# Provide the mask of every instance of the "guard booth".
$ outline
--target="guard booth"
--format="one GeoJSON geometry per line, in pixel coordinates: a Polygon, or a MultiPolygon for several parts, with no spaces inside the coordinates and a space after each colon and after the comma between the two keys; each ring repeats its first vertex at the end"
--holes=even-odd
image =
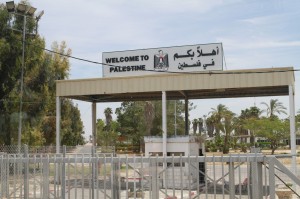
{"type": "MultiPolygon", "coordinates": [[[[160,178],[164,180],[161,182],[164,188],[173,188],[174,184],[175,188],[187,188],[191,185],[195,183],[198,179],[199,174],[199,182],[200,184],[204,183],[205,170],[204,163],[200,163],[197,166],[197,160],[189,165],[186,163],[181,164],[177,162],[173,164],[169,163],[166,165],[165,176],[160,178]]],[[[189,157],[198,156],[203,156],[204,152],[204,142],[196,136],[189,135],[185,136],[179,136],[171,137],[167,138],[167,157],[178,156],[191,156],[189,157]]],[[[144,136],[145,148],[145,157],[156,156],[163,156],[163,138],[156,136],[144,136]]],[[[159,166],[159,170],[163,171],[163,165],[162,162],[159,166]]],[[[163,175],[164,171],[160,173],[163,175]]]]}

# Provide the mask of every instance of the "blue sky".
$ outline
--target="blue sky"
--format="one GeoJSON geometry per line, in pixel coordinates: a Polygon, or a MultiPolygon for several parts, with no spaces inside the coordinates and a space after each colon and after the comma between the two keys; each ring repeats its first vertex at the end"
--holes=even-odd
{"type": "MultiPolygon", "coordinates": [[[[226,63],[226,70],[279,67],[292,66],[296,69],[300,69],[300,23],[300,0],[216,0],[212,1],[200,0],[94,0],[30,0],[31,4],[39,10],[44,10],[45,13],[39,24],[39,33],[44,37],[49,49],[53,41],[66,41],[68,47],[72,49],[72,55],[78,57],[101,62],[101,52],[186,45],[213,43],[222,42],[226,63]]],[[[268,102],[271,98],[280,100],[288,108],[289,97],[282,97],[199,100],[193,101],[198,107],[190,113],[190,119],[199,118],[206,114],[220,103],[224,104],[239,115],[241,109],[247,108],[255,104],[260,108],[264,108],[260,102],[268,102]]],[[[103,66],[70,59],[71,64],[70,79],[93,78],[101,77],[103,66]]],[[[87,135],[91,133],[91,104],[75,101],[79,106],[87,135]]],[[[298,93],[300,84],[300,72],[295,72],[296,84],[296,94],[295,98],[296,112],[300,109],[300,98],[298,93]]],[[[105,103],[97,105],[98,118],[104,118],[103,113],[105,107],[116,108],[120,104],[105,103]]]]}

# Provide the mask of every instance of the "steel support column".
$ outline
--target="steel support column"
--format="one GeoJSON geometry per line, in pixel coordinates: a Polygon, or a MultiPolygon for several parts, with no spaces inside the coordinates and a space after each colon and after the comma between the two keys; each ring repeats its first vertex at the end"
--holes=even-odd
{"type": "Polygon", "coordinates": [[[293,175],[297,175],[297,171],[296,156],[296,140],[295,117],[295,109],[294,94],[294,90],[292,85],[289,85],[289,100],[290,118],[290,143],[292,158],[291,167],[292,165],[292,172],[295,174],[293,175]]]}
{"type": "Polygon", "coordinates": [[[167,117],[166,113],[167,115],[166,104],[166,91],[163,91],[162,94],[162,122],[163,138],[163,156],[166,156],[167,154],[167,117]]]}
{"type": "Polygon", "coordinates": [[[92,105],[92,133],[93,139],[92,137],[93,141],[93,146],[96,146],[97,144],[97,135],[96,120],[96,102],[93,102],[92,105]]]}
{"type": "Polygon", "coordinates": [[[60,97],[56,97],[56,152],[57,154],[60,153],[60,128],[61,112],[61,108],[60,97]]]}
{"type": "Polygon", "coordinates": [[[189,97],[185,96],[185,135],[189,135],[189,115],[188,104],[189,100],[188,102],[188,98],[189,97]]]}

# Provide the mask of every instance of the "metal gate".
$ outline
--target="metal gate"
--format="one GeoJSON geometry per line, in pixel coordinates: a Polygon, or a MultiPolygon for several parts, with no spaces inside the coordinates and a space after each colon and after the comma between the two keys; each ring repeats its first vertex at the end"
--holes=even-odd
{"type": "Polygon", "coordinates": [[[276,191],[280,191],[280,186],[285,187],[286,191],[290,190],[294,197],[299,197],[295,188],[300,185],[300,179],[290,171],[289,164],[281,160],[288,160],[292,157],[287,155],[279,159],[274,156],[264,156],[260,154],[240,154],[225,156],[215,156],[179,157],[175,156],[159,157],[130,156],[126,155],[115,157],[114,153],[108,154],[95,153],[85,154],[69,154],[65,152],[60,154],[44,154],[18,153],[14,154],[0,153],[0,198],[111,198],[115,199],[122,198],[149,198],[153,199],[162,198],[265,198],[275,198],[276,191]],[[205,170],[199,168],[199,163],[204,164],[205,170]],[[199,178],[204,175],[204,180],[199,178]]]}

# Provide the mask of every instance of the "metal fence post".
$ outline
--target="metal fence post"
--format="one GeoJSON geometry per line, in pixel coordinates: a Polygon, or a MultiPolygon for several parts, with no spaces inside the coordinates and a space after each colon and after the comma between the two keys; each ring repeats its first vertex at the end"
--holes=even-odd
{"type": "Polygon", "coordinates": [[[262,173],[262,163],[259,163],[257,160],[257,156],[259,152],[260,154],[260,149],[258,148],[252,148],[251,147],[250,152],[254,153],[255,157],[251,159],[250,168],[250,186],[251,184],[250,198],[257,199],[261,199],[263,196],[263,192],[262,173]]]}
{"type": "Polygon", "coordinates": [[[92,183],[91,182],[92,189],[91,191],[92,199],[96,198],[95,197],[95,191],[94,193],[95,189],[96,178],[95,175],[96,177],[95,166],[96,168],[95,164],[97,163],[94,163],[93,159],[95,156],[95,150],[96,150],[95,146],[92,146],[91,150],[93,151],[91,151],[92,155],[92,161],[91,159],[92,163],[92,177],[91,181],[92,183]]]}
{"type": "Polygon", "coordinates": [[[43,177],[42,175],[43,179],[42,181],[43,187],[42,198],[45,199],[49,198],[49,158],[47,155],[47,158],[42,159],[42,169],[43,177]]]}
{"type": "Polygon", "coordinates": [[[1,186],[0,193],[0,198],[4,198],[8,197],[8,181],[9,169],[9,165],[8,158],[4,156],[6,155],[4,153],[0,153],[0,182],[1,186]]]}
{"type": "Polygon", "coordinates": [[[229,167],[229,188],[230,198],[234,198],[235,196],[235,182],[234,169],[235,171],[234,165],[234,161],[233,163],[230,156],[229,167]]]}
{"type": "Polygon", "coordinates": [[[156,199],[159,198],[159,187],[158,174],[158,170],[157,165],[158,165],[156,160],[158,159],[156,158],[150,158],[150,167],[151,183],[151,190],[152,192],[151,197],[152,199],[156,199]]]}
{"type": "Polygon", "coordinates": [[[113,156],[116,157],[114,153],[112,157],[111,156],[112,172],[112,198],[117,199],[121,198],[120,197],[119,193],[119,189],[118,176],[117,173],[119,172],[117,172],[119,168],[118,168],[120,163],[116,161],[115,163],[114,160],[113,156]]]}
{"type": "MultiPolygon", "coordinates": [[[[61,182],[61,177],[60,179],[61,175],[60,171],[59,167],[60,169],[60,165],[59,161],[55,161],[54,163],[55,167],[55,173],[54,188],[54,194],[57,198],[59,194],[59,191],[57,189],[58,186],[61,182]]],[[[59,146],[56,146],[56,153],[55,157],[57,158],[60,157],[61,153],[60,148],[59,146]]]]}
{"type": "Polygon", "coordinates": [[[23,170],[24,174],[24,198],[27,199],[28,199],[29,195],[29,163],[28,146],[26,145],[24,145],[24,172],[23,170]]]}
{"type": "Polygon", "coordinates": [[[66,183],[65,178],[66,180],[66,170],[65,170],[66,168],[65,163],[66,165],[65,161],[66,153],[66,147],[64,144],[63,149],[62,165],[61,178],[61,197],[64,199],[65,197],[66,183]]]}
{"type": "Polygon", "coordinates": [[[269,160],[269,181],[270,191],[269,189],[270,193],[270,198],[275,198],[275,170],[274,161],[273,161],[275,157],[271,158],[269,160]]]}

